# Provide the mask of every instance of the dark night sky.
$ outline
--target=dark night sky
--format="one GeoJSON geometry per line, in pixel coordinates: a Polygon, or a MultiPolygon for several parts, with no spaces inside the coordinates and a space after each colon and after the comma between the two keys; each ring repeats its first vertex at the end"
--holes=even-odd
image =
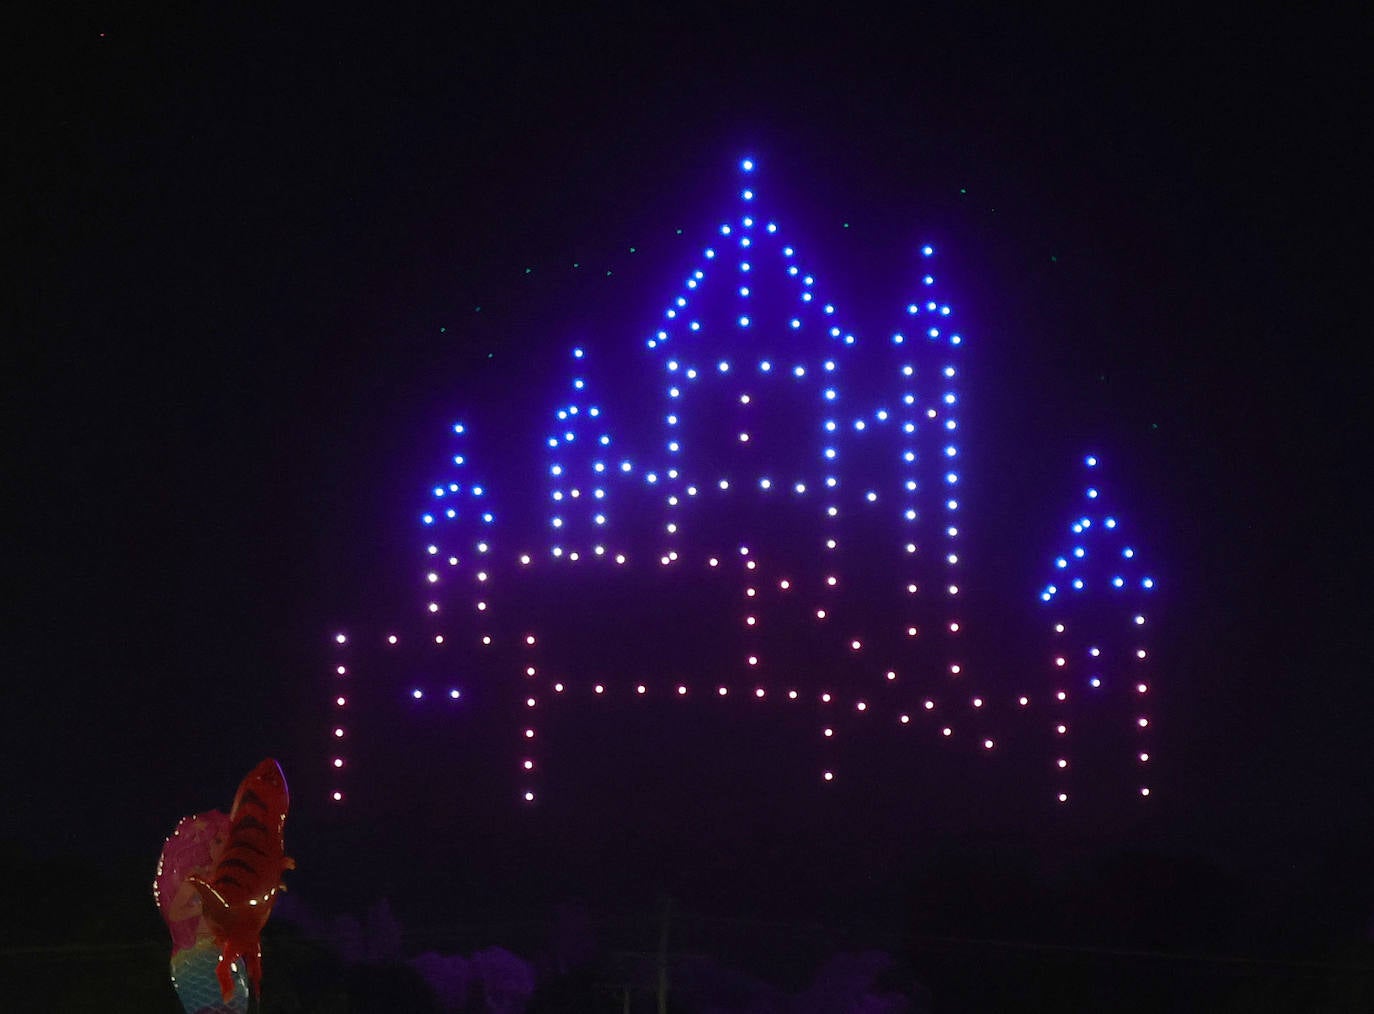
{"type": "Polygon", "coordinates": [[[896,23],[880,15],[737,12],[587,13],[259,15],[216,5],[170,16],[88,11],[13,37],[22,128],[11,139],[10,240],[18,296],[7,367],[13,596],[6,682],[4,831],[31,845],[91,855],[150,855],[182,812],[227,803],[239,774],[269,752],[299,767],[315,762],[323,635],[408,574],[412,513],[464,397],[511,382],[528,358],[563,348],[573,323],[621,326],[629,343],[668,290],[653,253],[711,222],[740,153],[760,156],[779,217],[828,238],[847,220],[853,249],[874,251],[853,302],[902,299],[910,278],[903,251],[933,233],[954,256],[977,344],[988,431],[1016,435],[987,446],[986,525],[1029,595],[1052,513],[1040,491],[1070,474],[1074,453],[1091,442],[1119,452],[1119,489],[1148,521],[1170,588],[1169,672],[1157,675],[1170,717],[1169,795],[1152,833],[1175,849],[1300,867],[1323,849],[1371,847],[1368,535],[1356,477],[1369,458],[1365,381],[1353,355],[1367,132],[1354,111],[1368,60],[1353,26],[1289,19],[1238,23],[1140,13],[1140,21],[930,11],[896,23]],[[577,280],[571,262],[612,265],[650,285],[577,280]]]}

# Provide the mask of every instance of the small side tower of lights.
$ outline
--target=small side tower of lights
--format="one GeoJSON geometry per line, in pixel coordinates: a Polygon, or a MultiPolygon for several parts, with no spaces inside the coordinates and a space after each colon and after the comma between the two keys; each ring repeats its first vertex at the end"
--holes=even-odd
{"type": "MultiPolygon", "coordinates": [[[[412,673],[405,682],[388,683],[388,691],[414,707],[439,699],[454,707],[465,701],[463,688],[451,675],[458,667],[447,661],[447,649],[455,648],[461,653],[493,648],[489,597],[493,579],[493,532],[497,522],[485,484],[473,480],[464,444],[469,431],[462,421],[452,424],[453,449],[444,480],[433,485],[418,519],[423,535],[423,559],[417,596],[423,618],[405,634],[398,628],[386,629],[380,646],[355,645],[353,636],[344,630],[334,634],[331,747],[328,765],[334,778],[329,798],[342,803],[349,791],[344,783],[353,766],[346,748],[354,733],[350,718],[363,659],[382,667],[385,658],[391,666],[404,659],[412,673]]],[[[373,680],[382,680],[382,673],[371,673],[373,680]]]]}
{"type": "MultiPolygon", "coordinates": [[[[431,503],[420,516],[424,540],[424,562],[419,594],[424,619],[422,643],[430,658],[443,658],[449,648],[464,652],[492,647],[492,598],[498,579],[496,543],[497,517],[486,485],[473,478],[464,442],[468,429],[462,422],[453,424],[452,431],[456,440],[449,479],[431,487],[431,503]]],[[[415,702],[437,697],[456,702],[463,698],[463,689],[446,681],[433,685],[407,685],[406,695],[415,702]]],[[[398,636],[388,632],[385,645],[390,648],[398,647],[398,636]]],[[[439,673],[451,670],[449,666],[435,665],[428,668],[439,673]]]]}
{"type": "Polygon", "coordinates": [[[572,351],[575,372],[570,384],[571,398],[554,409],[553,427],[546,438],[548,488],[548,554],[552,559],[575,563],[584,558],[609,559],[624,565],[625,553],[612,550],[610,542],[616,486],[634,477],[635,465],[628,457],[617,456],[617,447],[602,408],[591,399],[587,380],[582,371],[587,352],[579,346],[572,351]]]}
{"type": "Polygon", "coordinates": [[[1101,484],[1099,456],[1088,454],[1082,461],[1087,474],[1080,512],[1067,524],[1068,543],[1053,561],[1053,578],[1038,595],[1049,615],[1054,693],[1053,737],[1058,746],[1052,761],[1059,783],[1055,799],[1067,804],[1073,796],[1072,783],[1080,774],[1073,747],[1076,722],[1091,713],[1098,722],[1106,715],[1120,727],[1115,729],[1122,749],[1131,751],[1139,796],[1150,797],[1153,720],[1149,704],[1151,693],[1149,637],[1156,582],[1132,541],[1120,515],[1109,506],[1101,484]]]}

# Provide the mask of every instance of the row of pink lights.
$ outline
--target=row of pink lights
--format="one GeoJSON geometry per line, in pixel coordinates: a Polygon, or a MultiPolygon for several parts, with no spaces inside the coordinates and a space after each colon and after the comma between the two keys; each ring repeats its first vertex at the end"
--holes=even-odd
{"type": "MultiPolygon", "coordinates": [[[[756,701],[784,699],[789,702],[803,701],[802,693],[794,688],[771,695],[766,687],[756,685],[742,690],[721,684],[714,687],[713,697],[726,698],[737,691],[756,701]]],[[[690,683],[680,682],[670,686],[669,699],[682,699],[693,695],[690,683]]],[[[848,705],[858,714],[872,714],[875,710],[867,700],[855,699],[848,705]]],[[[593,695],[601,696],[614,692],[605,682],[591,682],[586,687],[593,695]]],[[[822,691],[814,695],[814,700],[825,706],[840,703],[832,692],[822,691]]],[[[631,689],[635,698],[648,698],[651,693],[648,682],[636,682],[631,689]]],[[[560,695],[572,691],[572,687],[562,679],[552,683],[552,691],[560,695]]],[[[921,705],[922,712],[933,713],[941,707],[934,699],[926,698],[921,705]]],[[[913,722],[910,712],[899,712],[894,714],[896,723],[905,726],[913,722]]],[[[523,739],[531,742],[538,737],[535,727],[527,726],[522,729],[523,739]]],[[[975,696],[967,703],[977,711],[990,702],[981,697],[975,696]]],[[[524,757],[521,762],[522,771],[533,771],[537,765],[532,757],[524,757]]],[[[953,726],[945,725],[938,730],[942,737],[951,738],[956,734],[953,726]]],[[[347,734],[343,725],[336,725],[332,732],[337,740],[343,740],[347,734]]],[[[821,728],[821,735],[828,740],[836,735],[832,725],[821,728]]],[[[335,769],[345,768],[345,758],[336,755],[331,762],[335,769]]],[[[452,700],[461,700],[460,689],[450,688],[445,695],[452,700]]],[[[995,749],[995,740],[986,737],[980,742],[984,750],[995,749]]],[[[525,701],[526,708],[536,709],[540,700],[530,695],[525,701]]],[[[347,697],[340,695],[335,698],[335,706],[342,709],[348,705],[347,697]]],[[[1022,708],[1030,706],[1031,700],[1023,695],[1016,699],[1016,704],[1022,708]]],[[[413,699],[422,700],[427,694],[417,687],[410,692],[413,699]]],[[[348,674],[348,667],[340,663],[335,670],[340,677],[348,674]]],[[[834,772],[828,770],[821,773],[824,781],[834,781],[834,772]]],[[[534,677],[538,670],[528,666],[523,673],[528,678],[534,677]]],[[[339,633],[335,640],[340,646],[347,643],[347,635],[339,633]]],[[[394,645],[400,641],[394,634],[387,637],[387,644],[394,645]]],[[[338,802],[344,797],[340,790],[335,790],[332,797],[338,802]]],[[[525,790],[526,801],[534,801],[534,791],[525,790]]],[[[527,635],[525,642],[532,646],[536,641],[534,635],[527,635]]],[[[887,671],[886,679],[897,679],[895,671],[887,671]]],[[[1055,696],[1062,701],[1067,696],[1061,691],[1055,696]]]]}

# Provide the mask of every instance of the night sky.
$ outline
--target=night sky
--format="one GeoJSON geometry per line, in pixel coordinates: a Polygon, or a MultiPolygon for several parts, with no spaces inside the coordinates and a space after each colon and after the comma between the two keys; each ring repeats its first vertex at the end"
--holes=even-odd
{"type": "MultiPolygon", "coordinates": [[[[3,713],[5,834],[30,851],[148,862],[182,813],[228,804],[238,778],[263,755],[279,756],[294,784],[319,789],[329,634],[354,618],[405,614],[418,563],[415,515],[442,462],[452,419],[508,410],[572,342],[593,331],[631,351],[676,285],[675,266],[728,208],[740,155],[759,158],[761,190],[844,306],[881,329],[912,289],[918,243],[940,244],[970,342],[980,553],[1030,613],[1083,450],[1097,447],[1162,576],[1160,784],[1154,814],[1133,827],[1153,847],[1295,879],[1327,857],[1371,851],[1368,527],[1359,484],[1370,459],[1367,384],[1356,323],[1368,133],[1355,110],[1369,61],[1353,24],[1138,15],[1138,20],[934,11],[909,15],[712,10],[455,13],[418,18],[393,12],[264,15],[215,4],[172,15],[87,10],[11,37],[19,129],[9,131],[11,290],[7,368],[10,627],[3,713]]],[[[288,832],[312,900],[329,907],[330,834],[346,835],[316,796],[301,799],[288,832]]],[[[465,815],[495,853],[499,834],[557,837],[557,827],[522,832],[513,813],[465,815]]]]}

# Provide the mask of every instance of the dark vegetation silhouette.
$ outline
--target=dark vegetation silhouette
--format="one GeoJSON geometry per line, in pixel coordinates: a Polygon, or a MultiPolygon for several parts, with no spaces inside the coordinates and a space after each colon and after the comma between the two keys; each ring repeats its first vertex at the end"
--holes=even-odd
{"type": "MultiPolygon", "coordinates": [[[[661,947],[662,912],[625,913],[588,901],[449,926],[408,925],[401,906],[380,898],[362,913],[321,916],[303,899],[287,894],[266,932],[263,1013],[330,1012],[656,1012],[661,971],[670,1011],[802,1014],[1003,1010],[1164,1010],[1362,1012],[1374,1009],[1374,895],[1368,866],[1352,853],[1321,856],[1284,887],[1246,878],[1200,859],[1126,850],[1047,866],[1035,854],[1003,841],[968,839],[949,843],[895,890],[902,893],[903,924],[841,925],[708,916],[675,907],[665,947],[661,947]]],[[[6,845],[0,854],[10,881],[9,917],[0,928],[0,977],[6,985],[6,1011],[178,1012],[179,1006],[166,979],[167,942],[149,896],[150,873],[132,862],[103,868],[60,857],[36,856],[6,845]]]]}

